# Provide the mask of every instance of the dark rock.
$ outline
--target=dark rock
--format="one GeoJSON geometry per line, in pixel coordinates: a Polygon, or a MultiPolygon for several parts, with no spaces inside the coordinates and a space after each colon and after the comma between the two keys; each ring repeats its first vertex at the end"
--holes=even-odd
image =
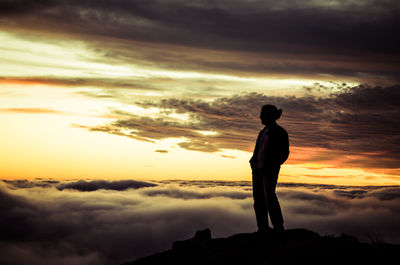
{"type": "Polygon", "coordinates": [[[198,248],[199,246],[199,245],[203,244],[207,241],[211,240],[211,230],[207,228],[207,229],[197,231],[195,234],[194,238],[182,241],[175,241],[172,246],[173,251],[175,249],[176,249],[191,245],[197,245],[198,248]]]}
{"type": "Polygon", "coordinates": [[[322,237],[315,232],[304,229],[291,229],[281,232],[272,230],[264,233],[249,233],[237,234],[227,238],[220,238],[212,239],[210,230],[207,229],[197,232],[193,238],[187,240],[174,242],[172,249],[136,260],[136,261],[123,264],[125,265],[166,264],[183,264],[188,265],[205,264],[209,265],[216,264],[294,264],[333,264],[337,265],[348,264],[375,264],[384,264],[397,259],[397,253],[400,253],[400,245],[393,245],[387,244],[373,245],[359,242],[356,238],[344,234],[339,237],[322,237]]]}
{"type": "Polygon", "coordinates": [[[208,227],[207,229],[201,230],[196,232],[194,238],[198,240],[207,240],[211,239],[211,231],[208,227]]]}

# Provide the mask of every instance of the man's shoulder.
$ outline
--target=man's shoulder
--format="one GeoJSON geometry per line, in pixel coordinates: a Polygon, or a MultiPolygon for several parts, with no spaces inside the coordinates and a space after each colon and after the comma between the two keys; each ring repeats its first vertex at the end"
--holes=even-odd
{"type": "Polygon", "coordinates": [[[277,124],[276,124],[270,129],[271,133],[283,134],[287,135],[287,131],[284,128],[277,124]]]}

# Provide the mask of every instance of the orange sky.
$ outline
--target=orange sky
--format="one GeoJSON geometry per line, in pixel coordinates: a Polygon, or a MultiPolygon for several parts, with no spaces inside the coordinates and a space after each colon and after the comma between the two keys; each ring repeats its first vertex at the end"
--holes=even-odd
{"type": "MultiPolygon", "coordinates": [[[[94,99],[79,93],[75,89],[31,83],[3,83],[1,100],[0,119],[3,128],[0,132],[0,142],[3,150],[0,156],[2,166],[0,173],[3,179],[44,178],[67,179],[180,179],[203,180],[207,179],[222,180],[249,180],[251,173],[248,164],[251,152],[232,149],[224,149],[213,153],[187,150],[179,147],[182,138],[174,137],[149,141],[142,141],[124,136],[87,130],[84,126],[94,126],[108,123],[114,120],[114,116],[106,117],[107,111],[117,104],[111,100],[94,99]]],[[[324,162],[306,162],[319,154],[332,151],[321,148],[302,148],[291,145],[291,157],[282,168],[280,181],[293,182],[356,185],[390,185],[399,183],[397,177],[382,169],[365,169],[358,167],[349,167],[342,165],[340,159],[335,157],[324,162]]],[[[142,109],[144,116],[150,110],[142,109]]],[[[142,110],[138,106],[136,111],[142,110]]],[[[252,149],[252,142],[248,147],[252,149]]],[[[257,131],[253,132],[256,138],[257,131]]]]}
{"type": "MultiPolygon", "coordinates": [[[[337,40],[339,45],[321,46],[319,37],[313,35],[294,46],[279,34],[275,35],[276,43],[265,37],[256,37],[238,29],[248,39],[238,38],[220,28],[218,34],[209,28],[196,28],[193,24],[174,21],[175,31],[170,28],[161,30],[161,24],[127,19],[126,23],[135,23],[132,32],[124,30],[124,24],[114,27],[113,21],[87,23],[87,32],[74,31],[73,25],[51,26],[46,19],[59,19],[41,16],[39,10],[28,15],[14,16],[12,12],[6,15],[10,23],[0,18],[0,148],[0,178],[5,179],[43,178],[78,179],[188,179],[249,180],[251,172],[248,163],[257,134],[262,127],[258,119],[259,107],[270,102],[283,109],[283,115],[279,123],[290,133],[291,155],[281,171],[281,182],[296,182],[353,185],[385,185],[400,184],[398,148],[399,87],[394,73],[397,69],[395,60],[375,46],[352,52],[351,40],[337,40]],[[192,43],[187,36],[196,32],[208,37],[192,43]],[[32,19],[37,22],[28,27],[20,27],[32,19]],[[336,52],[342,46],[351,47],[343,52],[336,52]],[[151,32],[165,32],[165,38],[151,32]]],[[[348,6],[332,7],[314,3],[316,8],[337,12],[348,6]]],[[[227,10],[234,16],[244,16],[239,9],[227,10]]],[[[58,12],[65,7],[55,5],[53,12],[58,12]]],[[[248,17],[248,23],[255,22],[248,17]]]]}

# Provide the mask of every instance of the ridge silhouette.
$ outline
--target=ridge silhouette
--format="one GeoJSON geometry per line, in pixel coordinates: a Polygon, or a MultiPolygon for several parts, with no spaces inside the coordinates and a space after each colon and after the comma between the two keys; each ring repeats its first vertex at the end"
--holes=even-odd
{"type": "Polygon", "coordinates": [[[205,264],[209,265],[234,264],[249,264],[254,265],[269,264],[273,265],[290,264],[304,264],[353,265],[357,264],[366,265],[392,263],[397,259],[400,252],[400,245],[384,244],[371,244],[359,242],[357,238],[344,234],[338,237],[328,236],[322,236],[312,231],[305,229],[289,229],[282,232],[272,230],[264,233],[246,233],[236,234],[226,238],[212,238],[210,229],[206,229],[198,232],[192,239],[173,242],[172,249],[145,257],[137,259],[136,261],[124,263],[123,265],[142,265],[157,264],[196,265],[205,264]]]}

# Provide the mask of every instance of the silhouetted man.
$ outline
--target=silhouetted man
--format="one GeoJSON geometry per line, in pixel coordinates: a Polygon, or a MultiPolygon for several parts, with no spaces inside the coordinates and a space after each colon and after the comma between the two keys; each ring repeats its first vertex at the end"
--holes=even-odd
{"type": "Polygon", "coordinates": [[[273,105],[264,105],[261,110],[260,118],[262,124],[266,126],[259,133],[252,158],[250,160],[252,171],[254,206],[258,229],[259,232],[264,232],[270,230],[268,222],[268,213],[274,229],[278,231],[284,231],[283,218],[280,206],[275,191],[277,183],[280,166],[287,160],[289,153],[289,144],[288,135],[286,131],[275,122],[281,117],[282,110],[273,105]]]}

